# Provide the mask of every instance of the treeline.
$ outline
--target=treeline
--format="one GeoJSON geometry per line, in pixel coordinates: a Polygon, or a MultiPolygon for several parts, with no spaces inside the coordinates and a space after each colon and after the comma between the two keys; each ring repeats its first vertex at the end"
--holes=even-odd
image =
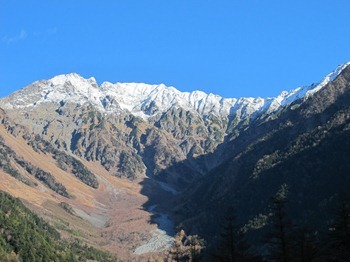
{"type": "Polygon", "coordinates": [[[339,200],[332,222],[327,230],[315,228],[308,226],[295,224],[289,217],[287,210],[288,202],[285,193],[278,192],[271,200],[271,212],[269,216],[269,223],[259,239],[258,248],[252,249],[247,240],[244,227],[237,225],[235,211],[233,208],[229,208],[221,227],[220,239],[215,247],[205,252],[205,259],[211,261],[227,261],[231,262],[250,261],[312,262],[324,262],[328,261],[337,262],[350,261],[350,202],[343,199],[339,200]]]}
{"type": "Polygon", "coordinates": [[[58,167],[65,171],[71,171],[75,177],[76,177],[81,181],[92,188],[97,189],[99,185],[99,183],[95,175],[84,166],[82,162],[78,160],[64,152],[57,149],[50,143],[44,140],[38,135],[33,138],[27,135],[24,135],[23,138],[28,141],[28,144],[36,151],[40,151],[45,154],[52,153],[58,167]]]}
{"type": "MultiPolygon", "coordinates": [[[[87,185],[95,189],[99,187],[99,183],[95,175],[84,166],[82,162],[62,151],[53,146],[50,142],[46,141],[38,134],[34,136],[29,134],[24,127],[12,122],[7,118],[3,118],[5,119],[0,119],[1,123],[4,125],[8,132],[16,137],[22,135],[23,139],[26,140],[28,145],[32,147],[34,151],[39,152],[46,154],[51,153],[56,160],[56,165],[60,168],[65,171],[71,171],[75,177],[87,185]]],[[[17,172],[17,174],[14,168],[10,168],[11,173],[10,174],[19,180],[26,184],[30,184],[31,182],[17,172]]],[[[65,144],[63,148],[67,149],[65,144]]]]}
{"type": "Polygon", "coordinates": [[[11,166],[10,161],[11,155],[12,157],[15,153],[15,152],[7,146],[6,147],[5,142],[2,136],[0,136],[0,168],[5,172],[9,174],[21,182],[29,186],[35,186],[37,185],[18,172],[18,170],[11,166]]]}
{"type": "Polygon", "coordinates": [[[66,188],[59,182],[55,179],[53,175],[37,167],[26,161],[21,157],[17,155],[14,151],[5,144],[4,140],[0,135],[0,168],[5,172],[9,174],[18,180],[27,185],[33,187],[38,185],[21,174],[18,169],[12,166],[11,162],[15,163],[22,167],[31,175],[32,175],[44,184],[49,188],[59,194],[65,197],[71,197],[68,193],[66,188]]]}
{"type": "Polygon", "coordinates": [[[54,158],[57,162],[57,166],[63,170],[67,172],[70,167],[72,173],[81,181],[87,185],[95,189],[97,189],[99,185],[99,183],[95,175],[90,171],[79,161],[73,157],[63,152],[59,152],[54,155],[54,158]]]}
{"type": "Polygon", "coordinates": [[[30,262],[43,261],[55,261],[59,262],[64,261],[116,261],[116,259],[110,254],[82,244],[77,239],[71,242],[63,241],[58,232],[43,220],[34,214],[22,204],[20,200],[13,197],[4,192],[0,191],[0,261],[26,261],[30,262]]]}
{"type": "Polygon", "coordinates": [[[237,210],[231,206],[227,208],[225,216],[221,219],[217,218],[220,225],[220,231],[214,241],[209,242],[207,248],[203,239],[196,237],[186,236],[183,232],[176,235],[174,243],[169,253],[163,256],[163,261],[208,261],[231,262],[260,262],[264,261],[281,262],[346,262],[350,261],[350,200],[343,196],[335,196],[339,201],[335,204],[333,218],[325,221],[322,228],[316,224],[312,225],[312,221],[304,221],[304,223],[297,223],[291,219],[291,217],[287,210],[289,206],[288,195],[288,186],[284,183],[277,193],[271,198],[270,207],[267,216],[260,216],[261,220],[250,224],[241,225],[237,223],[239,219],[237,210]]]}
{"type": "Polygon", "coordinates": [[[57,193],[63,196],[68,198],[70,197],[65,186],[56,180],[52,174],[32,165],[32,164],[21,159],[22,160],[17,161],[17,163],[21,165],[27,172],[42,182],[51,189],[57,193]]]}

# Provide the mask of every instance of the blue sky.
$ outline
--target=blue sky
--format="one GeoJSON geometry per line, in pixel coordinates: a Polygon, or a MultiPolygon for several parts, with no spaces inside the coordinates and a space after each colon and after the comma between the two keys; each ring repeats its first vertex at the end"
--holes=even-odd
{"type": "Polygon", "coordinates": [[[182,91],[200,90],[218,94],[225,97],[259,96],[264,97],[277,95],[283,90],[289,90],[302,85],[307,85],[319,80],[339,64],[350,61],[350,0],[296,0],[292,1],[270,0],[216,0],[172,0],[106,0],[102,1],[92,0],[0,0],[0,98],[37,80],[50,78],[59,74],[75,72],[85,77],[94,76],[98,82],[144,82],[152,84],[162,83],[174,86],[182,91]]]}

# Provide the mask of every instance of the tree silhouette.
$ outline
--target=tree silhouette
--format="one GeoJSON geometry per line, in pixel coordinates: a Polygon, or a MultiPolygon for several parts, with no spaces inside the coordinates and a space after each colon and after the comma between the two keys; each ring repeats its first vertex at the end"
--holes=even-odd
{"type": "Polygon", "coordinates": [[[320,245],[318,232],[305,226],[297,228],[294,228],[292,233],[291,256],[293,257],[293,261],[299,262],[303,262],[320,261],[320,252],[319,245],[320,245]]]}
{"type": "Polygon", "coordinates": [[[286,198],[288,193],[288,189],[287,185],[283,184],[280,189],[277,193],[272,199],[273,208],[272,225],[272,231],[267,234],[265,240],[269,247],[269,253],[268,257],[269,261],[281,261],[286,262],[291,261],[290,251],[291,247],[290,232],[292,225],[288,218],[285,210],[286,198]]]}
{"type": "Polygon", "coordinates": [[[350,209],[349,202],[345,201],[346,200],[341,200],[339,207],[338,206],[337,216],[330,230],[329,235],[329,245],[330,261],[350,261],[350,209]]]}
{"type": "Polygon", "coordinates": [[[220,233],[221,238],[217,249],[212,256],[214,261],[232,262],[249,261],[258,261],[257,257],[256,257],[249,253],[249,246],[246,242],[244,238],[244,233],[236,223],[236,218],[234,208],[230,206],[227,210],[222,227],[221,234],[220,233]]]}

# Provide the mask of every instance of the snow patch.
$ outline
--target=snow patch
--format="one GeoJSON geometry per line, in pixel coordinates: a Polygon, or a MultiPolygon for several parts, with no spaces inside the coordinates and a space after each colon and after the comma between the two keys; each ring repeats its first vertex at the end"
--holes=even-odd
{"type": "Polygon", "coordinates": [[[350,65],[350,62],[339,66],[322,80],[318,84],[307,86],[297,88],[293,90],[281,92],[277,97],[259,98],[224,98],[218,95],[212,94],[207,94],[201,91],[185,92],[181,92],[172,86],[168,87],[163,84],[156,85],[152,85],[141,83],[119,83],[113,84],[105,81],[100,87],[93,77],[86,79],[75,73],[57,76],[45,81],[38,81],[0,101],[5,108],[13,109],[37,106],[43,103],[58,103],[62,101],[80,104],[91,104],[103,114],[117,113],[121,110],[128,111],[136,116],[140,117],[146,121],[151,117],[159,115],[167,111],[171,108],[181,108],[204,116],[212,114],[222,117],[226,117],[230,115],[236,115],[238,119],[242,119],[266,113],[271,113],[296,100],[304,97],[306,98],[318,91],[340,74],[340,72],[350,65]],[[113,106],[105,106],[102,101],[113,101],[113,106]]]}

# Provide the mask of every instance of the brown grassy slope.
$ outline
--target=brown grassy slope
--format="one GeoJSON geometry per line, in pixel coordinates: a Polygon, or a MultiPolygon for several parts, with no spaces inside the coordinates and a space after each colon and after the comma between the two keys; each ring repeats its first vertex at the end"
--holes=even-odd
{"type": "MultiPolygon", "coordinates": [[[[0,134],[4,139],[6,144],[25,160],[51,174],[66,187],[72,198],[68,199],[57,194],[38,181],[38,186],[33,188],[26,185],[0,170],[0,189],[22,199],[28,207],[58,228],[63,236],[67,238],[78,238],[90,244],[118,254],[118,257],[125,258],[129,257],[135,247],[145,242],[150,236],[149,232],[155,228],[155,224],[150,224],[150,214],[142,209],[142,205],[147,201],[147,197],[141,195],[141,186],[137,183],[112,177],[99,163],[81,160],[97,177],[100,184],[99,189],[94,189],[84,184],[73,175],[64,171],[57,167],[52,155],[35,152],[21,136],[15,137],[6,131],[4,127],[0,124],[0,134]],[[66,202],[72,207],[76,215],[70,214],[58,205],[62,202],[66,202]]],[[[25,173],[31,179],[36,179],[25,173]]]]}

